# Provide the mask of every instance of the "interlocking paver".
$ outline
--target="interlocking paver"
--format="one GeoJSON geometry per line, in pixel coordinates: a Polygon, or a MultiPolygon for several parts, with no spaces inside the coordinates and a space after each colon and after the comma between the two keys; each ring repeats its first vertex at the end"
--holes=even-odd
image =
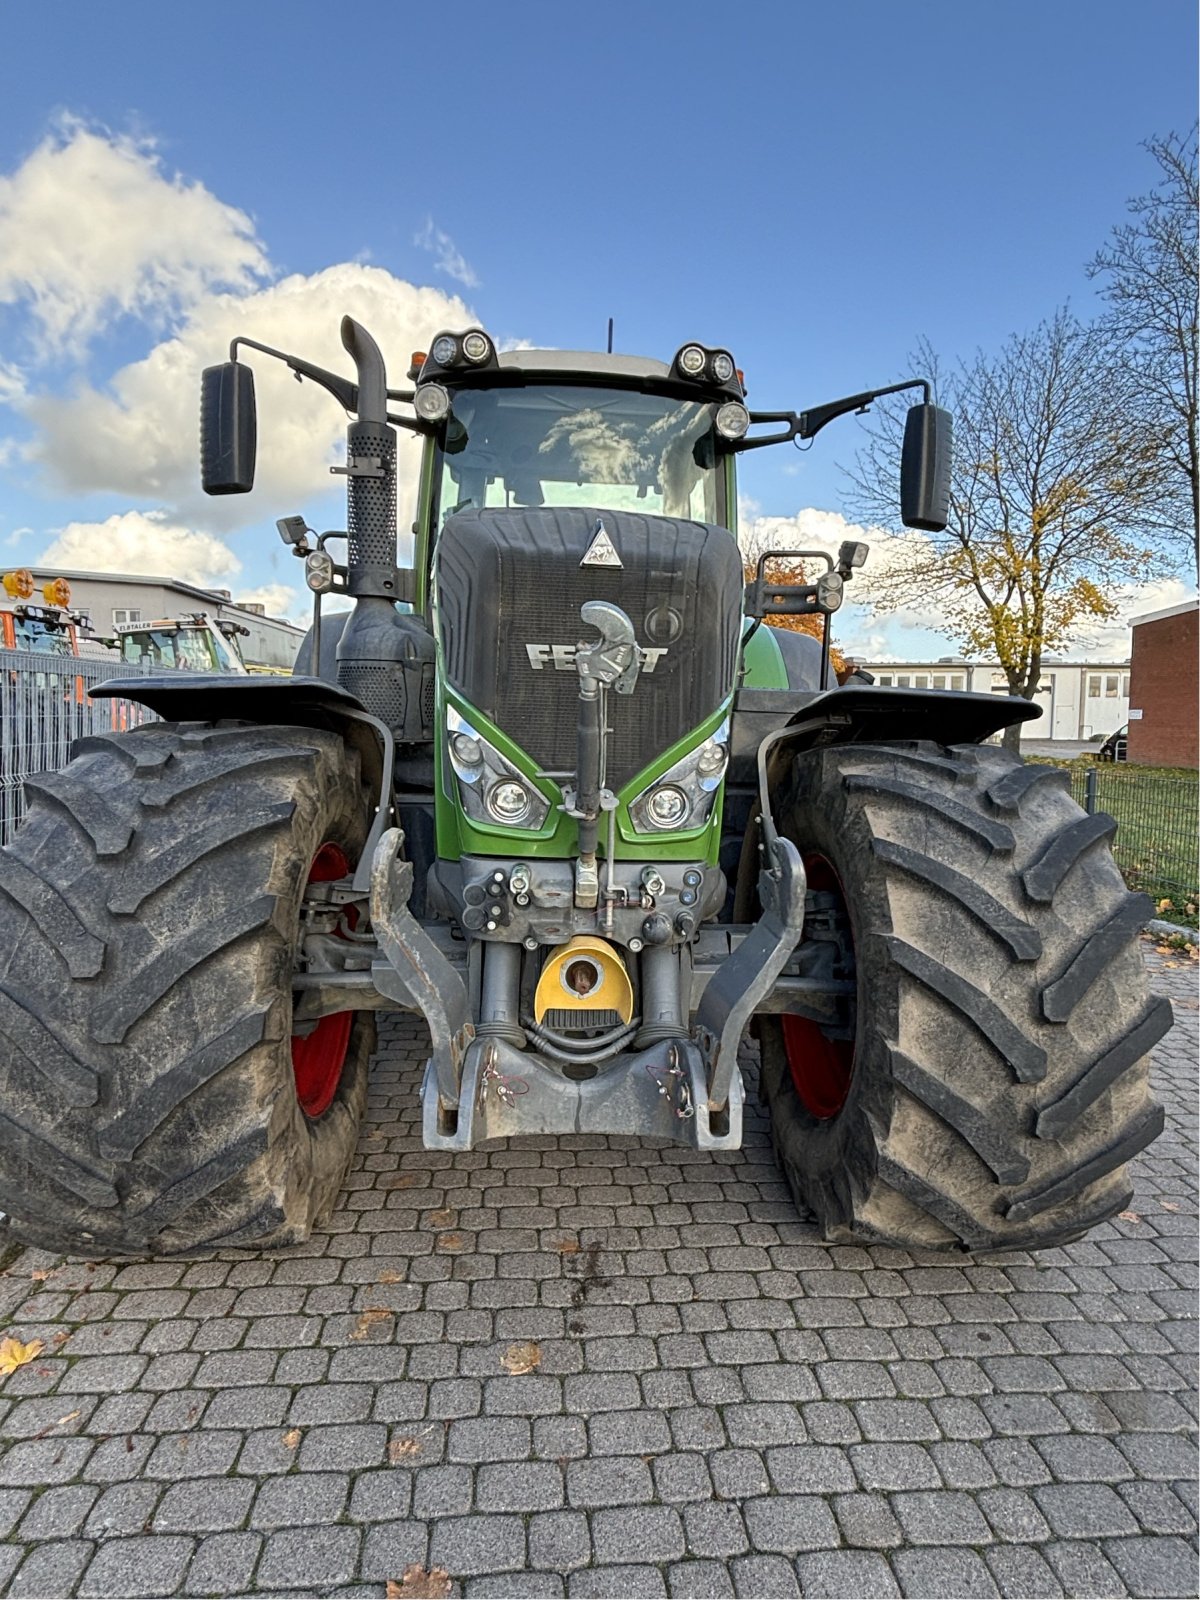
{"type": "Polygon", "coordinates": [[[1156,1078],[1169,1129],[1136,1163],[1134,1213],[1063,1249],[963,1260],[881,1246],[825,1246],[791,1207],[750,1082],[744,1151],[717,1156],[619,1138],[537,1136],[461,1156],[421,1150],[416,1089],[426,1047],[410,1020],[385,1017],[359,1158],[326,1231],[275,1258],[231,1250],[207,1261],[84,1265],[24,1251],[0,1277],[0,1314],[16,1335],[54,1340],[53,1351],[0,1382],[0,1590],[15,1594],[376,1594],[412,1562],[447,1565],[463,1596],[618,1595],[1148,1595],[1192,1592],[1196,1519],[1194,1000],[1187,972],[1157,967],[1154,983],[1175,993],[1180,1025],[1157,1050],[1156,1078]],[[511,1342],[538,1343],[538,1371],[510,1377],[501,1360],[511,1342]]]}

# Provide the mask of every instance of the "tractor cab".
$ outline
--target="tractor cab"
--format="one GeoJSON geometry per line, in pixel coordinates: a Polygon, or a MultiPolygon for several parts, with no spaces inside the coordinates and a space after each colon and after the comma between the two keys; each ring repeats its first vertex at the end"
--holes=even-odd
{"type": "Polygon", "coordinates": [[[239,675],[248,673],[236,636],[249,632],[242,626],[222,619],[215,622],[203,611],[181,617],[117,625],[115,642],[123,661],[144,668],[239,675]]]}
{"type": "Polygon", "coordinates": [[[38,588],[29,569],[21,569],[0,575],[0,647],[11,650],[28,651],[45,656],[78,657],[80,638],[91,634],[89,613],[70,608],[71,591],[68,582],[60,577],[48,580],[40,590],[40,604],[32,600],[38,588]]]}

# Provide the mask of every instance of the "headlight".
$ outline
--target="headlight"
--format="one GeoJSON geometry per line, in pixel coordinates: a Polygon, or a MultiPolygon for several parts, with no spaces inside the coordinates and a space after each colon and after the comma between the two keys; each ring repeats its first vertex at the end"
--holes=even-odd
{"type": "Polygon", "coordinates": [[[334,584],[334,563],[331,557],[323,551],[314,551],[305,558],[305,581],[310,590],[317,593],[325,593],[332,589],[334,584]]]}
{"type": "Polygon", "coordinates": [[[723,384],[728,382],[732,379],[735,369],[732,357],[726,351],[716,351],[711,358],[710,365],[712,374],[716,381],[723,384]]]}
{"type": "Polygon", "coordinates": [[[730,725],[728,717],[711,737],[675,764],[638,794],[629,806],[630,819],[636,833],[649,833],[698,828],[708,821],[728,763],[730,725]]]}
{"type": "Polygon", "coordinates": [[[473,330],[465,335],[462,341],[462,352],[468,362],[477,365],[486,362],[490,357],[492,348],[490,339],[479,330],[473,330]]]}
{"type": "Polygon", "coordinates": [[[518,824],[526,818],[532,806],[532,794],[525,784],[515,778],[505,778],[491,785],[485,796],[485,809],[495,821],[508,825],[518,824]]]}
{"type": "Polygon", "coordinates": [[[707,359],[705,351],[701,347],[694,345],[683,347],[678,357],[678,364],[681,371],[691,378],[698,378],[703,375],[707,359]]]}
{"type": "Polygon", "coordinates": [[[418,417],[427,422],[433,423],[440,422],[449,414],[451,402],[449,392],[443,385],[436,383],[426,383],[418,386],[415,392],[413,404],[418,417]]]}
{"type": "Polygon", "coordinates": [[[726,439],[734,440],[742,438],[748,430],[750,418],[747,408],[739,402],[732,401],[724,403],[718,410],[716,417],[716,427],[719,434],[726,439]]]}
{"type": "Polygon", "coordinates": [[[539,829],[549,813],[550,802],[516,766],[490,743],[452,707],[447,707],[447,755],[456,780],[460,804],[469,818],[485,824],[539,829]]]}
{"type": "Polygon", "coordinates": [[[457,363],[459,356],[458,342],[452,336],[443,334],[437,337],[431,347],[431,354],[434,362],[443,367],[451,367],[457,363]]]}
{"type": "Polygon", "coordinates": [[[679,827],[685,822],[691,809],[687,796],[683,790],[671,784],[662,784],[649,790],[646,806],[647,817],[657,828],[666,829],[679,827]]]}

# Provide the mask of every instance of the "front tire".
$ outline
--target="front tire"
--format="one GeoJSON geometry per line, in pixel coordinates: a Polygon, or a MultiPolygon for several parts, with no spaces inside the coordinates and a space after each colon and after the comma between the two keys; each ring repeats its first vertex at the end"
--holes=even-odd
{"type": "Polygon", "coordinates": [[[995,1249],[1051,1245],[1073,1239],[1129,1204],[1127,1162],[1161,1132],[1164,1112],[1150,1097],[1147,1053],[1172,1025],[1170,1003],[1150,997],[1136,937],[1151,908],[1145,897],[1128,893],[1107,845],[1116,826],[1109,817],[1085,815],[1069,797],[1061,769],[1028,765],[996,747],[921,744],[839,746],[800,755],[774,810],[782,830],[811,862],[827,864],[844,899],[853,943],[857,988],[854,1040],[841,1053],[789,1019],[758,1018],[763,1086],[778,1157],[799,1204],[812,1211],[829,1239],[866,1238],[913,1248],[995,1249]]]}
{"type": "Polygon", "coordinates": [[[234,1244],[281,1245],[302,1240],[333,1204],[355,1147],[375,1029],[370,1014],[356,1014],[332,1048],[298,1047],[310,1070],[306,1094],[293,1047],[292,978],[305,884],[359,858],[368,825],[356,756],[332,733],[304,728],[154,723],[130,733],[83,739],[66,769],[28,780],[29,818],[0,857],[0,1203],[18,1237],[56,1252],[89,1255],[174,1254],[234,1244]]]}

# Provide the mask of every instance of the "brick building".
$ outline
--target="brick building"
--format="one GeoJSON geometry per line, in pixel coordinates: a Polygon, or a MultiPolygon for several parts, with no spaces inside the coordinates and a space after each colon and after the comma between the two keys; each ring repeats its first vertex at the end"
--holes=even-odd
{"type": "Polygon", "coordinates": [[[1198,729],[1200,675],[1197,601],[1193,600],[1131,619],[1132,641],[1128,750],[1128,761],[1139,764],[1196,767],[1200,764],[1198,729]]]}

